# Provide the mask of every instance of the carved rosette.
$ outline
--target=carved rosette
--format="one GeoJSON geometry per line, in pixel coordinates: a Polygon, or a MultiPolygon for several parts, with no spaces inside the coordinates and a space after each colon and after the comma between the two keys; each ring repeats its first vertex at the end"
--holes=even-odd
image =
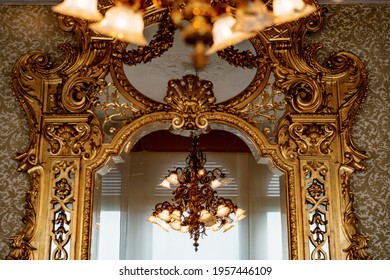
{"type": "Polygon", "coordinates": [[[328,183],[328,168],[324,162],[314,160],[312,161],[307,161],[303,168],[305,179],[305,189],[306,187],[305,199],[307,216],[309,223],[308,237],[309,241],[309,249],[310,259],[315,260],[325,260],[329,259],[329,234],[330,236],[328,221],[329,212],[328,207],[329,203],[329,199],[327,187],[328,183]]]}
{"type": "Polygon", "coordinates": [[[208,123],[207,119],[201,116],[201,112],[211,111],[216,101],[213,91],[213,84],[209,81],[200,79],[194,75],[187,75],[180,79],[176,79],[168,81],[168,90],[163,100],[177,113],[177,117],[173,118],[172,124],[175,129],[181,129],[190,130],[203,129],[207,127],[208,123]]]}

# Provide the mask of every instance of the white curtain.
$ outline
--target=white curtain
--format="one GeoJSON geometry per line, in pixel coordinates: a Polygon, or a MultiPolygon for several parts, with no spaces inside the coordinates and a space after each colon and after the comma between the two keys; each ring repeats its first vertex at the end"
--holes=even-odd
{"type": "Polygon", "coordinates": [[[218,195],[231,199],[242,208],[247,210],[247,217],[226,233],[219,232],[210,234],[199,241],[199,251],[195,254],[189,235],[171,231],[167,233],[157,226],[146,222],[148,214],[152,213],[155,204],[165,201],[172,202],[171,191],[157,187],[169,170],[174,170],[174,166],[185,160],[187,153],[131,152],[122,164],[118,164],[109,172],[103,176],[101,186],[97,188],[95,202],[92,257],[96,259],[284,259],[288,258],[287,245],[287,228],[285,210],[286,202],[284,185],[284,176],[275,175],[266,164],[257,164],[250,153],[206,153],[207,162],[223,166],[230,178],[234,178],[237,188],[233,187],[219,191],[218,195]]]}

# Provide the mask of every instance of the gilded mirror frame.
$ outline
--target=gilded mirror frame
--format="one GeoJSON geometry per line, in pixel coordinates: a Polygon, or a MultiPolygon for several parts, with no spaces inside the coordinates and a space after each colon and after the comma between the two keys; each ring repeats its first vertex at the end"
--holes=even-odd
{"type": "MultiPolygon", "coordinates": [[[[150,7],[145,15],[146,26],[158,22],[160,26],[157,35],[149,47],[129,51],[123,42],[99,36],[88,29],[87,22],[70,17],[58,16],[59,27],[66,32],[74,32],[78,45],[60,45],[66,57],[59,66],[53,66],[48,55],[39,51],[28,53],[19,59],[13,70],[13,90],[27,118],[30,129],[30,139],[28,148],[18,155],[19,171],[28,173],[31,179],[23,230],[13,238],[8,259],[90,259],[93,200],[96,172],[115,157],[128,152],[137,140],[149,132],[170,127],[180,130],[201,130],[209,126],[230,131],[241,137],[250,147],[256,158],[267,158],[286,175],[287,218],[290,259],[371,259],[366,252],[367,238],[358,232],[350,184],[351,173],[365,169],[361,162],[366,156],[354,146],[351,136],[353,121],[366,93],[368,85],[367,71],[359,58],[346,51],[332,53],[324,65],[316,61],[320,44],[303,46],[306,32],[318,32],[325,21],[325,11],[315,1],[311,1],[320,8],[312,15],[294,22],[272,27],[260,32],[251,41],[257,53],[239,52],[231,47],[219,53],[219,57],[238,67],[254,67],[257,73],[249,87],[230,99],[217,104],[210,83],[189,75],[170,81],[164,104],[149,98],[134,88],[124,73],[123,64],[132,65],[147,62],[155,56],[162,55],[171,45],[174,28],[166,17],[166,11],[150,7]],[[275,78],[274,87],[276,93],[284,95],[285,112],[280,119],[266,118],[275,125],[273,142],[269,136],[270,129],[257,116],[266,114],[263,91],[272,72],[275,78]],[[103,80],[109,73],[112,78],[116,93],[125,99],[130,113],[125,117],[120,112],[116,115],[106,114],[102,121],[96,113],[97,107],[103,110],[111,104],[98,101],[98,95],[109,85],[103,80]],[[120,120],[113,125],[114,116],[121,116],[120,120]]],[[[108,0],[100,0],[100,7],[103,12],[113,3],[108,0]]],[[[121,105],[114,95],[114,104],[121,105]]]]}

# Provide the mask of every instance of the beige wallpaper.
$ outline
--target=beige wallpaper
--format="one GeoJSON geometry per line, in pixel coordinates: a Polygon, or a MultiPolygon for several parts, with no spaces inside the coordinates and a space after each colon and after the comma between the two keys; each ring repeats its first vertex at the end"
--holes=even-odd
{"type": "Polygon", "coordinates": [[[390,5],[329,5],[326,26],[318,33],[308,36],[308,42],[324,42],[324,48],[321,55],[326,55],[332,51],[347,50],[358,55],[366,65],[369,72],[369,91],[362,107],[357,116],[353,129],[353,138],[359,148],[365,150],[370,158],[364,162],[367,171],[354,173],[351,182],[351,187],[355,197],[354,207],[360,222],[359,226],[361,233],[368,236],[370,240],[370,248],[368,252],[376,259],[390,259],[390,157],[390,49],[390,5]]]}
{"type": "MultiPolygon", "coordinates": [[[[362,233],[370,237],[370,252],[374,259],[390,259],[390,216],[389,212],[390,158],[390,115],[389,111],[390,97],[389,90],[390,52],[390,5],[328,5],[329,11],[326,25],[320,33],[309,35],[308,42],[323,42],[324,48],[321,52],[322,57],[332,51],[345,50],[354,52],[365,62],[369,71],[370,87],[367,97],[354,125],[353,136],[359,147],[367,151],[370,158],[365,161],[368,170],[354,174],[352,180],[352,189],[355,194],[355,211],[360,220],[359,226],[362,233]]],[[[11,73],[13,65],[21,55],[34,50],[41,50],[51,53],[55,61],[59,61],[62,57],[56,46],[67,41],[71,42],[71,37],[58,29],[55,23],[55,16],[48,6],[0,6],[0,121],[1,125],[0,136],[0,259],[4,259],[9,250],[9,237],[21,231],[26,195],[29,184],[27,176],[16,172],[17,162],[13,159],[16,153],[22,151],[28,143],[28,128],[22,112],[12,94],[11,85],[11,73]]]]}

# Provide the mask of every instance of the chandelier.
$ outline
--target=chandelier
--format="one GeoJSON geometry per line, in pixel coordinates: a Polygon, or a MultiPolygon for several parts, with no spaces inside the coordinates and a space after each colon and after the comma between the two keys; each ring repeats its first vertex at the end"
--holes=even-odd
{"type": "Polygon", "coordinates": [[[260,31],[271,26],[295,20],[313,13],[317,8],[313,5],[306,4],[304,0],[272,0],[272,11],[268,8],[270,0],[264,2],[260,0],[147,0],[114,0],[115,4],[106,11],[104,18],[98,9],[98,0],[66,0],[52,8],[55,12],[80,18],[94,22],[89,27],[95,32],[127,42],[142,46],[149,44],[143,34],[144,28],[143,14],[149,9],[154,8],[167,10],[173,23],[179,28],[183,30],[183,37],[184,41],[194,46],[194,52],[192,59],[195,69],[201,69],[207,65],[207,56],[216,52],[255,36],[260,31]]]}
{"type": "Polygon", "coordinates": [[[234,226],[234,222],[237,222],[245,218],[245,210],[237,207],[231,200],[216,196],[217,191],[215,189],[228,183],[229,179],[224,174],[221,169],[216,168],[211,171],[207,171],[204,167],[206,160],[206,156],[199,148],[198,136],[193,136],[190,152],[186,159],[186,165],[184,168],[178,167],[174,171],[170,171],[168,175],[160,185],[165,188],[171,188],[171,185],[177,185],[176,189],[172,192],[173,196],[173,204],[167,201],[160,203],[156,205],[153,213],[146,220],[159,226],[166,231],[172,229],[184,233],[190,233],[190,238],[194,240],[193,246],[197,252],[199,244],[197,240],[207,234],[205,229],[215,231],[221,230],[225,232],[234,226]]]}

